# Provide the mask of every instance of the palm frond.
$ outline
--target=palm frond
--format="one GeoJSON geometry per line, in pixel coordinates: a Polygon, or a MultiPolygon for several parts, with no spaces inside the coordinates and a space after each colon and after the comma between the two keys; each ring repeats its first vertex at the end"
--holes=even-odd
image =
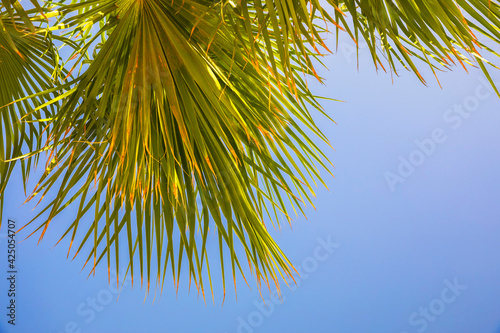
{"type": "Polygon", "coordinates": [[[404,68],[413,72],[425,83],[418,69],[420,65],[416,59],[430,67],[436,76],[436,70],[450,69],[452,65],[460,64],[466,70],[468,65],[480,67],[490,82],[494,86],[485,64],[498,68],[481,54],[493,54],[498,57],[499,55],[485,44],[485,38],[500,44],[500,14],[498,1],[478,0],[465,1],[435,0],[429,1],[395,0],[358,0],[347,1],[327,0],[335,9],[335,24],[345,29],[357,44],[363,39],[367,44],[375,65],[384,69],[384,63],[388,63],[390,71],[397,74],[397,65],[401,64],[404,68]]]}
{"type": "MultiPolygon", "coordinates": [[[[127,246],[131,260],[127,264],[133,276],[136,271],[133,259],[138,251],[141,279],[163,281],[169,264],[174,280],[178,283],[183,257],[187,257],[190,277],[203,292],[202,270],[208,265],[206,244],[209,227],[213,228],[220,242],[220,261],[224,263],[223,247],[229,249],[232,276],[244,272],[235,250],[236,242],[241,246],[258,281],[277,283],[278,274],[291,277],[292,267],[264,227],[265,205],[286,215],[287,208],[283,196],[293,205],[298,206],[314,192],[309,179],[321,179],[313,160],[325,167],[321,159],[322,154],[302,127],[326,140],[314,123],[305,105],[320,107],[297,74],[295,91],[278,89],[287,79],[285,73],[273,78],[263,63],[253,64],[241,44],[241,39],[234,39],[228,24],[201,2],[171,3],[146,1],[101,1],[98,8],[105,12],[108,7],[113,18],[99,31],[107,36],[95,58],[65,94],[63,102],[51,124],[49,141],[51,165],[34,191],[42,196],[57,185],[57,197],[44,208],[37,217],[49,211],[47,220],[37,228],[43,236],[51,221],[70,203],[79,201],[77,218],[64,234],[73,240],[82,228],[85,235],[77,250],[77,254],[88,241],[93,246],[88,258],[95,266],[105,257],[110,267],[113,248],[117,273],[119,269],[120,232],[127,234],[127,246]],[[93,222],[79,222],[95,206],[93,222]],[[156,275],[151,277],[153,252],[156,259],[156,275]],[[197,227],[203,239],[195,237],[197,227]],[[95,182],[98,189],[90,190],[95,182]],[[70,194],[77,185],[79,190],[70,194]]],[[[90,21],[94,13],[90,4],[79,16],[78,20],[90,21]]],[[[234,24],[244,25],[244,20],[228,18],[234,24]]],[[[72,17],[63,23],[70,27],[76,19],[72,17]]],[[[81,50],[88,50],[88,40],[81,50]]]]}
{"type": "Polygon", "coordinates": [[[259,287],[293,279],[293,267],[266,229],[266,220],[279,227],[282,217],[289,222],[291,211],[304,213],[304,206],[311,203],[316,183],[324,184],[320,172],[329,170],[329,161],[315,143],[328,140],[317,127],[310,110],[328,117],[307,87],[307,78],[322,79],[314,68],[328,49],[322,38],[332,26],[338,35],[345,32],[357,43],[366,41],[375,65],[396,74],[399,65],[415,73],[425,83],[418,69],[423,65],[435,71],[449,69],[455,64],[479,66],[492,83],[485,65],[492,65],[487,56],[495,53],[478,34],[499,43],[500,9],[498,1],[476,0],[437,0],[418,2],[410,0],[327,0],[324,5],[316,0],[215,0],[73,0],[67,3],[47,2],[28,11],[8,3],[0,14],[0,60],[0,64],[2,119],[1,169],[2,194],[16,159],[27,165],[22,174],[28,175],[31,163],[42,151],[49,154],[46,170],[29,199],[57,193],[28,225],[43,238],[51,222],[70,206],[76,207],[76,217],[60,238],[70,241],[68,256],[84,252],[93,273],[102,260],[118,272],[123,265],[134,276],[162,287],[169,274],[178,288],[182,270],[188,269],[189,278],[204,295],[207,275],[212,290],[209,266],[208,235],[210,231],[217,237],[223,288],[228,270],[235,282],[237,273],[245,276],[241,255],[246,258],[259,287]],[[70,54],[62,60],[55,47],[69,46],[70,54]],[[128,260],[120,263],[120,251],[126,251],[128,260]],[[32,24],[43,20],[44,26],[32,24]]]}
{"type": "MultiPolygon", "coordinates": [[[[37,32],[31,18],[36,24],[35,11],[24,11],[17,1],[13,5],[17,12],[8,7],[0,6],[0,76],[1,80],[0,97],[0,126],[2,133],[0,140],[0,222],[6,186],[16,161],[8,161],[21,155],[23,145],[30,150],[35,150],[40,148],[44,124],[37,122],[29,122],[23,121],[24,116],[33,119],[43,119],[49,110],[45,108],[37,112],[32,112],[32,109],[42,104],[52,96],[44,95],[14,104],[13,102],[46,90],[51,87],[57,76],[58,66],[57,62],[58,56],[52,41],[51,34],[42,34],[37,32]]],[[[25,184],[30,172],[32,163],[36,162],[38,158],[35,156],[31,159],[21,160],[22,172],[25,184]]]]}

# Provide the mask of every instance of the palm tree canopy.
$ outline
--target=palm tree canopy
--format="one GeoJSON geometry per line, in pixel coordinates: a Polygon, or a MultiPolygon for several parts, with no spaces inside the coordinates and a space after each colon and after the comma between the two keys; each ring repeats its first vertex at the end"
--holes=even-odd
{"type": "Polygon", "coordinates": [[[279,227],[280,218],[290,222],[292,210],[302,212],[306,203],[312,204],[315,183],[323,183],[320,171],[329,171],[331,164],[315,142],[328,140],[314,122],[311,109],[330,119],[306,84],[308,79],[322,80],[315,68],[321,65],[321,57],[331,51],[323,40],[326,33],[347,34],[357,43],[366,42],[376,66],[397,75],[400,65],[425,82],[418,69],[428,65],[435,74],[454,65],[480,67],[490,82],[487,66],[495,67],[486,57],[499,55],[487,46],[487,39],[500,44],[500,2],[483,0],[355,0],[351,1],[257,0],[77,0],[61,2],[35,1],[25,9],[16,1],[3,0],[0,6],[0,106],[2,135],[0,139],[0,202],[4,201],[6,185],[16,162],[20,163],[25,187],[42,151],[49,154],[44,172],[28,199],[44,197],[48,193],[56,194],[55,199],[44,203],[28,226],[42,239],[50,224],[68,205],[76,208],[76,216],[62,236],[69,239],[68,257],[90,249],[85,255],[93,273],[101,260],[118,271],[124,265],[131,275],[162,286],[168,273],[177,286],[183,265],[199,290],[204,293],[207,276],[212,290],[207,246],[209,230],[217,238],[223,286],[228,264],[234,282],[237,274],[245,275],[240,256],[243,252],[259,286],[293,279],[294,268],[266,230],[265,220],[279,227]],[[128,262],[120,262],[120,250],[128,252],[128,262]]]}

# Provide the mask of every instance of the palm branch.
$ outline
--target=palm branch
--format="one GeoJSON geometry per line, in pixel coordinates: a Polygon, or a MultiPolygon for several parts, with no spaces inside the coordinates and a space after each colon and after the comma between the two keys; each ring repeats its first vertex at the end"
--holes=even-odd
{"type": "Polygon", "coordinates": [[[55,199],[45,203],[27,226],[42,239],[51,221],[71,205],[77,214],[60,239],[69,239],[68,257],[84,252],[92,274],[101,260],[118,272],[123,265],[132,276],[137,276],[162,287],[168,274],[178,288],[182,268],[204,296],[207,276],[212,291],[209,257],[219,257],[223,287],[229,270],[235,285],[237,273],[246,276],[241,257],[245,256],[258,286],[293,281],[294,268],[267,231],[266,220],[278,227],[283,219],[290,223],[292,211],[304,213],[305,204],[313,204],[314,188],[318,182],[326,186],[321,174],[330,170],[330,163],[316,143],[329,141],[319,129],[310,111],[330,119],[306,84],[308,79],[321,79],[314,67],[321,66],[321,55],[330,52],[323,39],[329,29],[348,34],[357,44],[363,39],[368,45],[375,65],[396,74],[398,63],[425,82],[417,68],[429,65],[433,72],[450,69],[453,64],[479,66],[490,80],[486,65],[493,65],[481,53],[497,55],[477,34],[499,43],[499,1],[466,1],[438,0],[424,2],[372,0],[344,1],[329,0],[323,5],[317,0],[244,1],[166,0],[103,0],[35,3],[34,8],[26,11],[5,1],[0,13],[0,70],[3,86],[0,103],[2,112],[1,179],[1,196],[16,161],[21,161],[26,186],[28,174],[42,152],[48,152],[46,168],[29,199],[55,193],[55,199]],[[219,254],[207,252],[210,231],[218,241],[219,254]],[[127,252],[129,260],[120,262],[120,250],[127,252]],[[59,47],[69,51],[57,53],[59,47]]]}

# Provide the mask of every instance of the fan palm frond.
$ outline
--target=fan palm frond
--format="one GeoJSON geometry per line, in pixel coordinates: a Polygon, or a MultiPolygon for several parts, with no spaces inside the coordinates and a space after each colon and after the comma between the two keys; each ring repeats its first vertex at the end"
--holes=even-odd
{"type": "MultiPolygon", "coordinates": [[[[292,205],[299,207],[303,200],[310,202],[311,179],[321,179],[313,160],[326,167],[321,160],[322,154],[302,128],[305,124],[311,132],[326,140],[316,126],[305,104],[320,108],[300,77],[294,73],[294,91],[280,89],[287,79],[284,73],[274,78],[264,63],[253,63],[241,45],[241,39],[234,39],[227,22],[216,24],[221,18],[200,2],[171,3],[144,0],[140,1],[101,1],[98,8],[114,17],[99,32],[107,36],[95,58],[65,94],[62,105],[52,119],[48,143],[51,164],[34,192],[43,195],[58,183],[57,197],[40,211],[39,216],[49,211],[48,219],[38,227],[42,238],[51,220],[70,203],[79,201],[77,217],[65,233],[72,241],[82,228],[85,235],[76,252],[80,251],[88,241],[93,246],[88,258],[96,266],[105,256],[110,266],[113,248],[117,273],[119,269],[120,232],[125,233],[131,261],[126,263],[134,276],[134,258],[138,252],[141,278],[144,273],[151,280],[153,250],[156,258],[156,281],[163,280],[169,263],[174,281],[178,281],[183,257],[187,257],[190,277],[203,290],[202,270],[208,265],[206,244],[209,228],[212,224],[220,244],[220,261],[224,264],[223,248],[228,248],[232,275],[243,270],[235,250],[236,242],[240,244],[258,281],[275,282],[277,274],[292,275],[291,265],[263,226],[267,207],[273,209],[272,218],[288,210],[282,196],[288,197],[292,205]],[[94,206],[93,223],[79,221],[94,206]],[[81,184],[75,194],[69,194],[77,184],[81,184]],[[201,231],[202,239],[195,237],[197,228],[201,231]],[[98,189],[90,190],[95,182],[98,189]]],[[[90,5],[79,15],[78,20],[90,21],[95,13],[90,5]]],[[[244,19],[226,17],[233,24],[245,25],[244,19]]],[[[63,25],[70,26],[77,21],[72,15],[63,25]]],[[[68,6],[61,9],[68,12],[74,7],[68,6]]],[[[88,49],[89,40],[81,49],[88,49]]]]}
{"type": "Polygon", "coordinates": [[[0,14],[0,70],[2,86],[0,101],[4,133],[0,147],[2,194],[16,159],[26,163],[23,174],[28,175],[32,160],[42,152],[49,152],[47,167],[29,199],[56,192],[55,199],[46,203],[29,225],[43,237],[51,222],[70,206],[74,206],[76,216],[60,238],[69,240],[68,256],[85,252],[91,274],[102,260],[118,272],[124,265],[132,276],[161,286],[170,274],[177,288],[183,267],[204,295],[207,276],[212,290],[209,266],[208,235],[211,230],[217,240],[223,287],[229,270],[234,282],[237,274],[246,275],[241,256],[245,256],[259,287],[293,279],[294,268],[267,231],[265,220],[279,227],[281,217],[290,222],[290,211],[304,212],[304,205],[312,203],[316,182],[325,185],[320,173],[329,170],[329,161],[318,147],[318,142],[329,142],[316,125],[310,110],[328,117],[306,83],[308,78],[321,79],[314,67],[320,65],[321,55],[330,51],[322,39],[329,28],[348,35],[357,43],[366,41],[375,65],[397,74],[398,64],[411,71],[425,82],[418,69],[424,64],[434,71],[450,69],[453,64],[480,66],[491,83],[486,64],[493,65],[485,55],[499,56],[475,35],[481,34],[499,44],[500,2],[481,0],[438,0],[419,2],[408,0],[328,0],[323,4],[316,0],[226,0],[213,2],[205,0],[76,0],[66,3],[47,2],[28,11],[9,3],[0,14]],[[69,45],[70,55],[61,60],[55,45],[69,45]],[[120,261],[122,251],[128,252],[126,263],[120,261]],[[43,20],[44,26],[32,24],[43,20]]]}
{"type": "MultiPolygon", "coordinates": [[[[2,132],[0,139],[0,206],[3,206],[6,185],[14,167],[16,161],[8,161],[20,155],[24,144],[29,150],[35,150],[40,148],[44,124],[40,122],[31,122],[21,121],[25,117],[32,119],[43,119],[45,112],[51,111],[43,107],[39,112],[31,112],[33,108],[43,104],[52,97],[44,94],[39,97],[13,104],[13,102],[49,89],[57,77],[58,65],[58,54],[51,38],[51,34],[39,33],[34,25],[39,21],[37,11],[25,11],[16,1],[12,7],[0,5],[0,76],[1,80],[0,97],[1,114],[0,125],[2,132]]],[[[31,168],[31,164],[37,160],[38,156],[25,160],[21,160],[22,170],[25,185],[31,168]]],[[[0,208],[0,221],[3,212],[0,208]]]]}
{"type": "Polygon", "coordinates": [[[421,81],[426,82],[417,69],[420,67],[416,59],[428,65],[436,75],[436,70],[450,69],[452,65],[459,64],[467,71],[466,65],[479,66],[493,86],[493,84],[485,64],[498,68],[480,54],[500,56],[484,43],[488,39],[500,44],[500,7],[498,1],[479,0],[465,1],[436,0],[428,1],[396,0],[358,0],[347,1],[327,0],[330,5],[336,8],[334,19],[337,27],[345,29],[355,42],[366,41],[374,63],[384,69],[384,63],[388,63],[390,70],[397,74],[397,65],[400,64],[417,75],[421,81]]]}

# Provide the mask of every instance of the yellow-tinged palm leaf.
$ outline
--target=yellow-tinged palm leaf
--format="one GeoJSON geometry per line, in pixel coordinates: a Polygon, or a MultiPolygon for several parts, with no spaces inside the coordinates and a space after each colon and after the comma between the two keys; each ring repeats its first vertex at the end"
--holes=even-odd
{"type": "Polygon", "coordinates": [[[431,67],[432,71],[446,69],[458,64],[466,69],[467,65],[479,66],[483,70],[489,81],[493,84],[483,63],[491,64],[481,55],[497,54],[485,45],[485,40],[490,39],[500,44],[500,7],[498,1],[482,0],[460,0],[456,1],[444,0],[421,1],[405,0],[355,0],[349,1],[327,0],[328,4],[336,8],[334,20],[336,25],[345,29],[357,43],[363,40],[367,43],[375,65],[383,67],[386,59],[390,70],[397,74],[396,64],[402,64],[405,68],[414,72],[422,82],[426,82],[418,70],[419,63],[414,60],[419,60],[431,67]]]}
{"type": "MultiPolygon", "coordinates": [[[[53,191],[57,194],[28,225],[48,215],[35,229],[41,239],[52,221],[70,204],[77,208],[77,216],[60,239],[69,237],[74,256],[88,248],[87,258],[92,273],[103,259],[117,270],[124,266],[134,276],[162,286],[166,276],[170,274],[178,287],[181,270],[186,269],[199,291],[205,292],[204,271],[210,279],[207,245],[209,229],[217,238],[224,286],[228,262],[234,282],[237,273],[243,274],[241,252],[245,255],[258,284],[277,283],[280,276],[286,280],[292,276],[293,267],[266,230],[265,219],[279,225],[280,216],[290,219],[289,213],[310,202],[314,184],[321,181],[319,168],[328,170],[326,158],[314,142],[327,140],[317,127],[308,109],[324,114],[318,102],[308,89],[304,77],[313,76],[321,80],[313,66],[328,49],[322,39],[327,28],[335,27],[336,33],[348,33],[356,42],[367,41],[375,64],[395,72],[398,63],[422,78],[417,70],[423,63],[435,70],[448,69],[455,63],[479,65],[491,81],[485,66],[484,53],[493,53],[476,35],[482,34],[499,43],[500,9],[498,1],[476,0],[438,0],[418,2],[407,0],[327,0],[323,6],[318,0],[248,0],[215,2],[200,0],[74,0],[69,3],[45,3],[39,16],[53,20],[43,29],[35,28],[35,32],[58,35],[57,42],[71,46],[72,53],[64,61],[64,71],[54,65],[55,74],[65,73],[67,80],[52,87],[39,83],[42,93],[14,88],[5,103],[33,94],[14,105],[36,101],[31,112],[22,111],[24,125],[42,123],[44,132],[19,128],[36,136],[26,153],[20,151],[21,139],[6,139],[16,148],[4,156],[14,159],[49,151],[49,163],[31,198],[53,191]],[[120,249],[128,252],[128,261],[120,262],[120,249]],[[50,116],[41,121],[40,111],[48,112],[50,116]]],[[[36,13],[35,9],[19,15],[19,25],[36,13]]],[[[14,50],[19,47],[5,38],[0,45],[14,50]]]]}
{"type": "MultiPolygon", "coordinates": [[[[49,146],[52,150],[50,157],[58,167],[47,171],[36,190],[41,196],[58,183],[58,196],[39,213],[49,212],[49,217],[38,229],[44,234],[53,218],[69,203],[79,200],[78,217],[65,234],[73,241],[79,229],[86,234],[76,252],[88,241],[94,246],[88,258],[95,266],[104,256],[110,266],[113,249],[117,272],[119,267],[120,232],[126,233],[130,259],[139,253],[140,274],[151,280],[153,250],[157,259],[155,280],[164,280],[167,264],[171,264],[174,281],[178,282],[183,255],[187,260],[189,274],[199,288],[203,289],[202,271],[207,261],[206,240],[210,225],[229,252],[232,275],[243,271],[235,251],[236,243],[241,246],[257,279],[276,283],[278,273],[291,277],[292,267],[265,229],[263,203],[285,213],[287,209],[281,196],[286,195],[294,206],[311,197],[312,188],[303,172],[319,179],[319,172],[311,161],[316,160],[322,165],[319,150],[304,133],[296,120],[324,139],[305,108],[306,103],[320,108],[299,77],[294,91],[280,91],[277,85],[287,79],[282,75],[273,80],[264,64],[252,64],[240,41],[234,39],[227,22],[221,22],[217,12],[198,2],[171,3],[150,1],[101,1],[100,8],[114,16],[101,31],[107,38],[87,69],[79,76],[51,123],[49,146]],[[91,208],[95,207],[93,221],[80,221],[91,208]],[[201,244],[196,236],[197,228],[204,237],[201,244]],[[79,189],[75,194],[68,194],[78,183],[79,189]],[[90,190],[97,181],[97,191],[90,190]]],[[[81,18],[94,15],[91,10],[82,11],[81,18]]],[[[138,271],[130,260],[130,272],[138,271]]],[[[233,19],[232,24],[245,24],[233,19]]]]}
{"type": "MultiPolygon", "coordinates": [[[[29,123],[21,120],[29,115],[30,119],[42,119],[51,111],[45,108],[40,111],[32,112],[34,108],[42,104],[52,97],[47,94],[14,104],[13,102],[48,89],[52,86],[58,74],[58,56],[50,34],[36,33],[34,25],[30,20],[35,15],[34,11],[24,11],[17,2],[12,4],[16,11],[9,7],[0,6],[0,126],[2,133],[0,137],[0,206],[3,204],[6,186],[15,164],[9,160],[20,155],[23,144],[31,150],[40,149],[42,142],[44,125],[40,123],[29,123]]],[[[33,159],[21,160],[23,177],[26,182],[31,168],[31,164],[37,160],[37,155],[33,159]]],[[[0,207],[0,222],[2,216],[0,207]]],[[[34,19],[35,24],[39,23],[34,19]]]]}

